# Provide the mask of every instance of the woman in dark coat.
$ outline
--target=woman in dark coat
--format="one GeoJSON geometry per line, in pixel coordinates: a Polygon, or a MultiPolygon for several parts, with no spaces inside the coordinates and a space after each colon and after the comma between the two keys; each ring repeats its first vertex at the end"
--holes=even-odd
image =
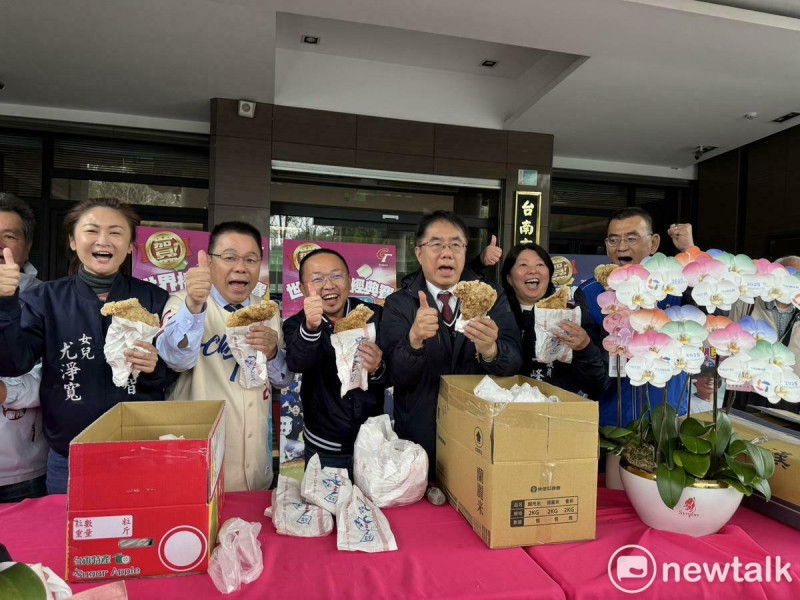
{"type": "Polygon", "coordinates": [[[571,322],[563,321],[559,324],[563,330],[554,334],[573,349],[572,363],[544,363],[536,361],[535,346],[534,314],[533,305],[541,299],[551,295],[556,291],[552,281],[554,266],[549,254],[541,247],[531,242],[514,246],[504,261],[501,271],[501,282],[521,332],[522,340],[523,364],[520,374],[549,383],[575,393],[581,393],[593,399],[610,385],[607,358],[602,349],[593,343],[586,329],[593,326],[590,314],[581,314],[581,326],[571,322]]]}

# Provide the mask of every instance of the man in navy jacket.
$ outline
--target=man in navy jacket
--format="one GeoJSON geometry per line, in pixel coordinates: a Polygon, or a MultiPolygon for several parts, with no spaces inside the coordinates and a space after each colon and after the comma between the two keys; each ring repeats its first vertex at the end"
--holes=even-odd
{"type": "Polygon", "coordinates": [[[476,274],[464,267],[468,230],[463,221],[452,212],[437,211],[424,217],[417,228],[415,253],[422,269],[406,279],[404,287],[387,298],[382,315],[379,342],[389,369],[390,382],[394,385],[394,408],[395,430],[399,437],[419,443],[428,453],[430,479],[435,472],[436,409],[441,375],[454,374],[486,374],[509,376],[518,374],[522,361],[519,331],[503,292],[497,289],[498,298],[488,317],[473,319],[461,334],[453,329],[460,310],[460,304],[452,293],[458,282],[478,279],[476,274]]]}

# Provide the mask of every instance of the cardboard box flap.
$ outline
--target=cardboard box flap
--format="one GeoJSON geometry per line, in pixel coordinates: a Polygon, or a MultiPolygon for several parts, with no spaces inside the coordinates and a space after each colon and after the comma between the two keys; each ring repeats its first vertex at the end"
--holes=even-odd
{"type": "Polygon", "coordinates": [[[71,510],[89,510],[106,506],[121,508],[165,504],[201,504],[208,501],[219,473],[221,458],[219,448],[215,454],[212,439],[222,426],[224,402],[220,401],[122,402],[99,418],[74,439],[70,445],[69,505],[71,510]],[[183,440],[158,440],[159,436],[168,433],[185,436],[183,440]]]}
{"type": "Polygon", "coordinates": [[[471,448],[495,462],[509,462],[527,460],[597,458],[598,454],[597,436],[599,416],[597,403],[557,387],[521,376],[501,378],[492,377],[501,387],[508,388],[526,383],[538,388],[547,396],[556,395],[560,402],[524,403],[496,403],[483,400],[473,395],[473,389],[483,379],[483,375],[465,376],[443,376],[441,382],[437,423],[440,428],[466,447],[471,448]]]}

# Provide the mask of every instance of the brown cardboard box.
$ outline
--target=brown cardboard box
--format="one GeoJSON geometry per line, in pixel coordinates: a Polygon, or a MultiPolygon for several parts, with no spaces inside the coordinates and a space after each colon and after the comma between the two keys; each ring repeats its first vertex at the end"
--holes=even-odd
{"type": "Polygon", "coordinates": [[[216,537],[222,500],[225,425],[222,401],[121,402],[99,418],[70,443],[67,530],[67,580],[72,582],[93,580],[195,573],[206,571],[216,537]],[[165,433],[185,437],[177,440],[158,440],[165,433]]]}
{"type": "Polygon", "coordinates": [[[538,403],[498,404],[479,399],[471,392],[484,376],[442,376],[438,403],[436,476],[451,503],[469,521],[473,528],[490,548],[515,547],[560,542],[595,539],[598,444],[598,408],[596,403],[551,385],[522,377],[492,378],[505,389],[526,382],[538,388],[547,396],[556,395],[561,401],[557,403],[538,403]]]}
{"type": "MultiPolygon", "coordinates": [[[[772,452],[776,463],[775,474],[768,480],[772,491],[772,499],[768,502],[756,494],[744,498],[743,504],[752,509],[783,522],[800,530],[800,433],[794,429],[796,422],[782,420],[774,416],[733,410],[730,415],[734,429],[743,440],[756,442],[760,446],[772,452]]],[[[711,421],[713,416],[710,412],[694,416],[711,421]]],[[[798,415],[790,415],[795,421],[798,415]]]]}

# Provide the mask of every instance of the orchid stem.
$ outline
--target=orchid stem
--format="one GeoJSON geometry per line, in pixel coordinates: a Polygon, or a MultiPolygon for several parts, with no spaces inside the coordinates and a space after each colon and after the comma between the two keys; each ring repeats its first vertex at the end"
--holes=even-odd
{"type": "Polygon", "coordinates": [[[617,426],[622,428],[622,393],[621,370],[621,358],[618,353],[616,356],[617,388],[617,426]]]}
{"type": "Polygon", "coordinates": [[[717,428],[717,417],[718,409],[717,405],[719,376],[718,372],[719,362],[720,362],[718,353],[716,353],[715,358],[714,379],[713,402],[713,418],[714,432],[717,428]]]}
{"type": "Polygon", "coordinates": [[[686,412],[687,417],[691,416],[691,387],[692,375],[688,374],[685,387],[684,389],[684,393],[687,394],[687,414],[686,412]]]}

